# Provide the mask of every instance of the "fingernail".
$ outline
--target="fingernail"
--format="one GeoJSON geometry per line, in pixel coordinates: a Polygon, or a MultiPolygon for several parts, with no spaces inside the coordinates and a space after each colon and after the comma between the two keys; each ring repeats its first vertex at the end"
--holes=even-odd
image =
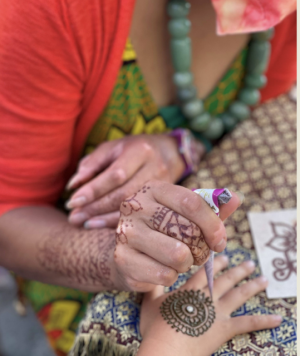
{"type": "Polygon", "coordinates": [[[250,260],[249,260],[247,261],[246,262],[247,266],[251,269],[254,269],[255,268],[255,264],[254,261],[250,260]]]}
{"type": "Polygon", "coordinates": [[[282,316],[280,315],[273,314],[272,317],[272,319],[276,322],[282,322],[282,316]]]}
{"type": "Polygon", "coordinates": [[[77,179],[77,174],[71,178],[67,184],[67,190],[69,190],[73,188],[73,184],[74,186],[76,182],[77,184],[78,177],[77,179]]]}
{"type": "Polygon", "coordinates": [[[93,229],[106,227],[106,221],[104,220],[89,220],[84,223],[84,228],[87,229],[93,229]]]}
{"type": "Polygon", "coordinates": [[[85,222],[86,220],[90,218],[87,213],[83,212],[79,212],[75,214],[70,216],[69,218],[69,222],[72,224],[81,224],[85,222]]]}
{"type": "Polygon", "coordinates": [[[245,198],[244,193],[240,191],[237,191],[235,192],[239,198],[240,202],[239,206],[241,206],[243,203],[245,198]]]}
{"type": "Polygon", "coordinates": [[[259,278],[260,282],[264,283],[268,282],[268,279],[264,276],[260,276],[259,278]]]}
{"type": "Polygon", "coordinates": [[[79,196],[79,197],[72,199],[66,202],[65,206],[67,209],[71,209],[83,206],[87,201],[86,197],[82,196],[79,196]]]}
{"type": "Polygon", "coordinates": [[[224,238],[215,246],[214,250],[217,252],[222,252],[226,246],[226,239],[224,238]]]}

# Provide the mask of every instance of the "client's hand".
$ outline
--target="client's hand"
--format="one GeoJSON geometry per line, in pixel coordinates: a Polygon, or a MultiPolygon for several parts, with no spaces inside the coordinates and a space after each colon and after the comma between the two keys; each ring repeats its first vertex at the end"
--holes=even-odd
{"type": "MultiPolygon", "coordinates": [[[[69,209],[74,209],[69,218],[70,223],[79,226],[85,223],[86,228],[116,227],[119,217],[119,207],[122,200],[136,192],[147,180],[154,179],[175,183],[181,176],[185,168],[184,163],[179,153],[176,140],[168,135],[162,134],[158,135],[147,135],[129,136],[118,140],[102,143],[94,152],[87,156],[80,162],[77,172],[72,178],[68,186],[70,189],[79,188],[72,196],[67,205],[69,209]]],[[[199,141],[195,146],[195,150],[200,159],[204,152],[204,147],[199,141]]]]}
{"type": "Polygon", "coordinates": [[[116,248],[114,256],[119,279],[118,285],[124,284],[122,290],[149,291],[156,285],[170,286],[177,280],[178,273],[188,271],[193,264],[202,265],[207,261],[210,249],[220,253],[226,247],[226,231],[222,221],[235,211],[240,204],[239,198],[234,192],[229,203],[221,206],[220,213],[221,220],[200,196],[183,187],[159,181],[150,181],[134,195],[122,202],[120,209],[121,215],[116,233],[116,248]]]}
{"type": "MultiPolygon", "coordinates": [[[[203,291],[206,297],[209,295],[205,273],[203,267],[183,286],[177,291],[165,295],[162,287],[157,287],[151,292],[146,294],[142,303],[140,328],[143,339],[138,356],[156,355],[175,356],[209,356],[225,342],[237,335],[263,329],[276,328],[281,322],[281,317],[277,315],[264,315],[231,317],[231,313],[235,311],[249,299],[266,288],[267,280],[263,277],[256,278],[235,288],[235,286],[254,271],[255,266],[252,261],[247,261],[227,271],[214,281],[213,300],[212,304],[210,298],[204,298],[203,291]],[[173,295],[173,300],[166,299],[173,295]],[[201,289],[200,293],[193,293],[201,289]],[[191,298],[196,294],[198,298],[191,298]],[[189,294],[190,298],[184,296],[189,294]],[[215,317],[213,312],[214,305],[215,317]]],[[[228,265],[228,259],[224,256],[220,256],[215,259],[214,272],[216,274],[228,265]]]]}

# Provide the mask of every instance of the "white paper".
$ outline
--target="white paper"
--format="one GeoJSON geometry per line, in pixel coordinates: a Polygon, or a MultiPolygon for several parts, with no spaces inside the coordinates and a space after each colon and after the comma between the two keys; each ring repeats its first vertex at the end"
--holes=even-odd
{"type": "Polygon", "coordinates": [[[252,236],[263,275],[267,277],[269,284],[267,288],[267,297],[271,299],[276,298],[283,298],[296,297],[297,281],[297,277],[296,273],[297,269],[297,214],[295,208],[290,210],[284,210],[264,212],[249,212],[248,215],[252,236]]]}

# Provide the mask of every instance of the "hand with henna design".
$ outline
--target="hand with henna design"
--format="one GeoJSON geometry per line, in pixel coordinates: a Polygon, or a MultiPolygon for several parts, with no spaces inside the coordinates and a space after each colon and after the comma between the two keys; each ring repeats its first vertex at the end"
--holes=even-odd
{"type": "Polygon", "coordinates": [[[149,181],[136,193],[123,201],[120,207],[120,218],[116,233],[116,246],[114,257],[117,270],[119,274],[119,284],[123,283],[125,290],[148,291],[154,288],[154,285],[171,286],[176,280],[179,273],[186,272],[193,265],[203,265],[209,257],[209,249],[220,252],[226,247],[226,232],[222,219],[225,219],[236,210],[240,203],[238,195],[234,193],[230,202],[220,207],[220,219],[216,215],[202,198],[188,189],[168,183],[157,181],[149,181]]]}
{"type": "MultiPolygon", "coordinates": [[[[274,328],[280,325],[282,319],[280,315],[259,315],[231,317],[231,314],[252,297],[266,288],[267,280],[263,277],[253,279],[237,287],[236,285],[251,274],[255,268],[254,262],[248,261],[226,271],[214,281],[213,301],[208,297],[209,293],[204,269],[202,268],[183,286],[176,291],[165,294],[162,287],[157,287],[152,291],[146,294],[142,303],[140,328],[143,339],[137,356],[154,356],[158,355],[171,356],[210,356],[224,343],[239,334],[247,333],[258,330],[274,328]]],[[[214,275],[228,266],[228,260],[226,256],[219,256],[215,258],[214,275]]]]}

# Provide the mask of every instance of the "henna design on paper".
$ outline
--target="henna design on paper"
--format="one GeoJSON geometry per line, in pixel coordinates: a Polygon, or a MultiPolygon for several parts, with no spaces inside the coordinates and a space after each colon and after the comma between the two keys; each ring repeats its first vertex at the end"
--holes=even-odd
{"type": "Polygon", "coordinates": [[[40,264],[48,271],[58,273],[72,281],[85,285],[97,285],[101,284],[107,288],[112,288],[113,284],[111,280],[111,273],[109,264],[109,260],[111,256],[115,246],[114,230],[106,229],[101,231],[95,230],[74,229],[70,235],[70,228],[63,228],[55,231],[39,244],[37,254],[37,258],[40,264]]]}
{"type": "Polygon", "coordinates": [[[293,225],[295,226],[284,223],[278,223],[270,222],[271,227],[274,235],[270,241],[265,245],[274,250],[284,253],[284,258],[277,258],[273,259],[272,263],[276,270],[273,273],[274,278],[279,281],[284,281],[288,279],[292,273],[297,274],[297,262],[296,258],[297,252],[297,236],[296,223],[293,225]]]}
{"type": "Polygon", "coordinates": [[[161,305],[160,310],[162,316],[172,328],[176,329],[176,332],[181,332],[189,336],[197,337],[205,333],[213,324],[215,317],[215,311],[211,299],[205,296],[200,290],[196,291],[190,290],[191,291],[184,290],[186,291],[177,291],[171,294],[161,305]]]}
{"type": "Polygon", "coordinates": [[[150,221],[153,225],[154,229],[163,233],[169,236],[177,239],[183,242],[188,245],[191,251],[194,258],[194,264],[201,265],[205,262],[209,255],[209,248],[206,243],[203,235],[200,229],[197,225],[168,208],[164,207],[158,207],[155,212],[150,221]]]}

